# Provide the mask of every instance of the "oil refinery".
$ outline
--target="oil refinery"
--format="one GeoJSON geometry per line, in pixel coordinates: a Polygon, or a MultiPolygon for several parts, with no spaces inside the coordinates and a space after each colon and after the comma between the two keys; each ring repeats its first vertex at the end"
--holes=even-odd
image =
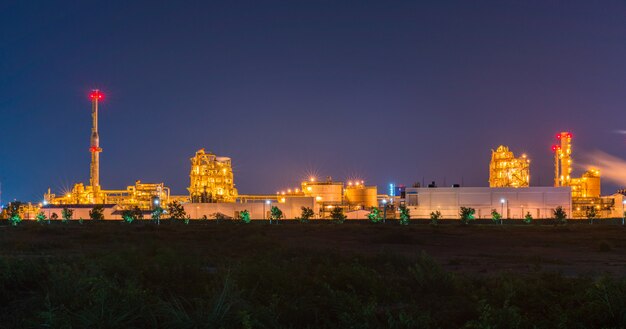
{"type": "Polygon", "coordinates": [[[284,189],[273,194],[240,194],[236,187],[231,158],[217,155],[200,148],[190,159],[188,195],[172,195],[169,188],[162,182],[144,183],[139,180],[123,189],[115,190],[102,188],[100,177],[100,137],[98,129],[98,108],[105,95],[99,90],[93,90],[89,96],[91,103],[92,125],[89,151],[91,160],[89,184],[76,183],[70,191],[58,195],[48,189],[41,204],[23,204],[20,211],[24,219],[33,219],[36,214],[42,211],[49,216],[53,213],[59,214],[64,207],[75,210],[75,218],[89,218],[89,211],[96,205],[102,205],[106,219],[120,219],[123,211],[133,209],[148,213],[157,207],[164,207],[173,202],[181,203],[190,218],[237,218],[242,211],[248,211],[253,219],[267,219],[272,206],[279,206],[286,219],[299,217],[302,207],[312,208],[315,218],[329,218],[332,209],[341,208],[348,219],[365,219],[373,207],[381,207],[389,212],[389,217],[395,217],[399,206],[406,206],[411,212],[413,218],[429,218],[430,214],[436,211],[446,218],[459,218],[459,207],[470,207],[476,209],[476,218],[490,218],[494,209],[508,219],[520,219],[530,215],[535,218],[549,218],[553,209],[561,206],[571,218],[585,218],[591,210],[604,218],[623,216],[624,194],[618,193],[608,196],[601,196],[601,178],[599,169],[590,168],[579,177],[573,177],[573,135],[569,132],[561,132],[556,135],[557,143],[552,148],[554,155],[554,185],[533,187],[530,183],[530,160],[526,154],[516,157],[508,146],[502,145],[491,151],[488,187],[466,187],[458,186],[437,188],[434,183],[426,187],[418,186],[397,188],[392,185],[388,194],[379,194],[377,186],[367,185],[364,180],[335,181],[330,176],[325,179],[310,177],[298,183],[298,187],[284,189]]]}

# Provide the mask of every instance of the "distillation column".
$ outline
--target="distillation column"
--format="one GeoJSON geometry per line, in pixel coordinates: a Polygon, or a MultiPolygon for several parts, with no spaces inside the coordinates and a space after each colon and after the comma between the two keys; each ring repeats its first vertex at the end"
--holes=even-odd
{"type": "Polygon", "coordinates": [[[557,137],[560,141],[559,155],[560,163],[560,186],[569,186],[571,181],[572,163],[571,157],[572,149],[572,134],[568,132],[561,132],[557,137]]]}
{"type": "Polygon", "coordinates": [[[90,183],[93,194],[93,203],[100,203],[104,200],[99,200],[100,189],[99,176],[99,153],[103,151],[99,146],[98,121],[98,102],[103,99],[104,95],[97,89],[92,91],[90,95],[92,106],[92,129],[90,149],[91,156],[90,177],[90,183]]]}

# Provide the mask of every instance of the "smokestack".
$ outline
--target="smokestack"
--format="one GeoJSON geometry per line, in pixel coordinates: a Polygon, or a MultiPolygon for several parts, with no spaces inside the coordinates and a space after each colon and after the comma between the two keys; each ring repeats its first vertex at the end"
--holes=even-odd
{"type": "Polygon", "coordinates": [[[97,196],[100,189],[99,176],[99,153],[103,151],[99,146],[98,121],[98,102],[104,98],[104,95],[97,89],[91,91],[90,97],[92,104],[92,130],[90,144],[91,161],[90,172],[90,184],[94,193],[94,203],[98,203],[97,196]]]}

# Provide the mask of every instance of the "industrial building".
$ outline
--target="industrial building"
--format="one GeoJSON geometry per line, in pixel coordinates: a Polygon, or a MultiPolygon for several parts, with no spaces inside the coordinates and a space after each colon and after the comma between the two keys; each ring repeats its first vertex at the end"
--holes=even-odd
{"type": "Polygon", "coordinates": [[[522,219],[529,212],[533,218],[551,218],[553,209],[559,206],[563,207],[567,214],[571,214],[571,187],[542,187],[514,188],[465,187],[451,188],[410,188],[406,187],[406,205],[410,210],[413,218],[430,218],[430,213],[439,211],[443,218],[459,218],[460,207],[475,208],[475,218],[492,218],[491,213],[494,209],[505,218],[516,219],[522,219]]]}
{"type": "Polygon", "coordinates": [[[516,158],[513,152],[506,146],[500,145],[496,150],[492,150],[492,155],[489,170],[489,186],[494,188],[509,187],[528,187],[530,183],[530,161],[524,153],[520,158],[516,158]]]}

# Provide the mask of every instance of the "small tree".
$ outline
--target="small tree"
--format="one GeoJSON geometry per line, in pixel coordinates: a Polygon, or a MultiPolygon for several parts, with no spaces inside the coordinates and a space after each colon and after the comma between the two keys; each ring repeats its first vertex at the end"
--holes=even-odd
{"type": "Polygon", "coordinates": [[[381,216],[379,208],[373,206],[370,212],[367,216],[370,221],[374,223],[378,223],[382,221],[382,216],[381,216]]]}
{"type": "Polygon", "coordinates": [[[567,222],[566,217],[568,216],[562,207],[563,206],[558,206],[557,208],[553,209],[553,217],[556,221],[557,224],[563,224],[567,222]]]}
{"type": "Polygon", "coordinates": [[[9,220],[13,226],[17,226],[22,220],[21,216],[19,214],[15,214],[10,217],[9,216],[9,220]]]}
{"type": "Polygon", "coordinates": [[[501,225],[502,223],[501,221],[502,215],[496,211],[496,209],[492,209],[491,211],[492,221],[497,224],[499,221],[501,225]]]}
{"type": "Polygon", "coordinates": [[[283,218],[283,212],[276,206],[272,206],[270,210],[270,225],[272,221],[272,220],[276,220],[276,221],[282,218],[283,218]]]}
{"type": "Polygon", "coordinates": [[[250,216],[250,212],[248,210],[244,210],[239,213],[239,217],[240,221],[247,224],[248,222],[249,224],[251,220],[250,216]]]}
{"type": "Polygon", "coordinates": [[[72,218],[74,211],[74,210],[67,207],[64,207],[62,210],[62,218],[63,218],[62,222],[64,223],[68,223],[72,218]]]}
{"type": "Polygon", "coordinates": [[[170,219],[181,220],[185,219],[187,216],[183,206],[179,202],[175,201],[168,204],[168,212],[170,216],[170,219]]]}
{"type": "Polygon", "coordinates": [[[442,216],[441,212],[438,209],[437,211],[431,212],[430,215],[431,221],[431,225],[438,225],[438,223],[442,216]]]}
{"type": "Polygon", "coordinates": [[[134,218],[137,220],[143,220],[144,217],[143,212],[138,206],[135,206],[132,210],[134,218]]]}
{"type": "Polygon", "coordinates": [[[301,223],[306,223],[314,216],[314,212],[311,208],[302,206],[301,208],[302,212],[301,211],[301,216],[298,218],[301,223]]]}
{"type": "Polygon", "coordinates": [[[524,223],[528,224],[532,223],[533,219],[533,218],[530,212],[527,212],[523,221],[524,223]]]}
{"type": "Polygon", "coordinates": [[[589,220],[591,225],[592,223],[593,225],[593,221],[597,216],[596,208],[594,206],[589,206],[591,207],[588,207],[586,212],[586,216],[589,220]]]}
{"type": "Polygon", "coordinates": [[[36,216],[36,222],[42,224],[47,218],[43,211],[40,211],[36,216]]]}
{"type": "Polygon", "coordinates": [[[403,225],[408,225],[410,220],[410,211],[405,205],[401,205],[399,208],[400,212],[400,224],[403,225]]]}
{"type": "Polygon", "coordinates": [[[462,225],[463,224],[469,224],[470,221],[474,220],[475,209],[474,209],[470,207],[461,207],[459,213],[462,225]]]}
{"type": "Polygon", "coordinates": [[[131,210],[127,209],[122,212],[122,217],[125,222],[130,223],[131,223],[136,219],[135,216],[134,212],[131,210]]]}
{"type": "Polygon", "coordinates": [[[156,221],[159,226],[160,223],[160,219],[164,211],[165,210],[161,207],[157,205],[153,210],[151,214],[151,218],[156,221]]]}
{"type": "Polygon", "coordinates": [[[343,209],[340,207],[334,207],[332,210],[330,215],[334,222],[339,223],[343,223],[345,220],[347,216],[343,213],[343,209]]]}
{"type": "Polygon", "coordinates": [[[89,216],[91,220],[103,220],[104,218],[103,211],[104,213],[104,207],[101,205],[95,205],[89,212],[89,216]]]}

